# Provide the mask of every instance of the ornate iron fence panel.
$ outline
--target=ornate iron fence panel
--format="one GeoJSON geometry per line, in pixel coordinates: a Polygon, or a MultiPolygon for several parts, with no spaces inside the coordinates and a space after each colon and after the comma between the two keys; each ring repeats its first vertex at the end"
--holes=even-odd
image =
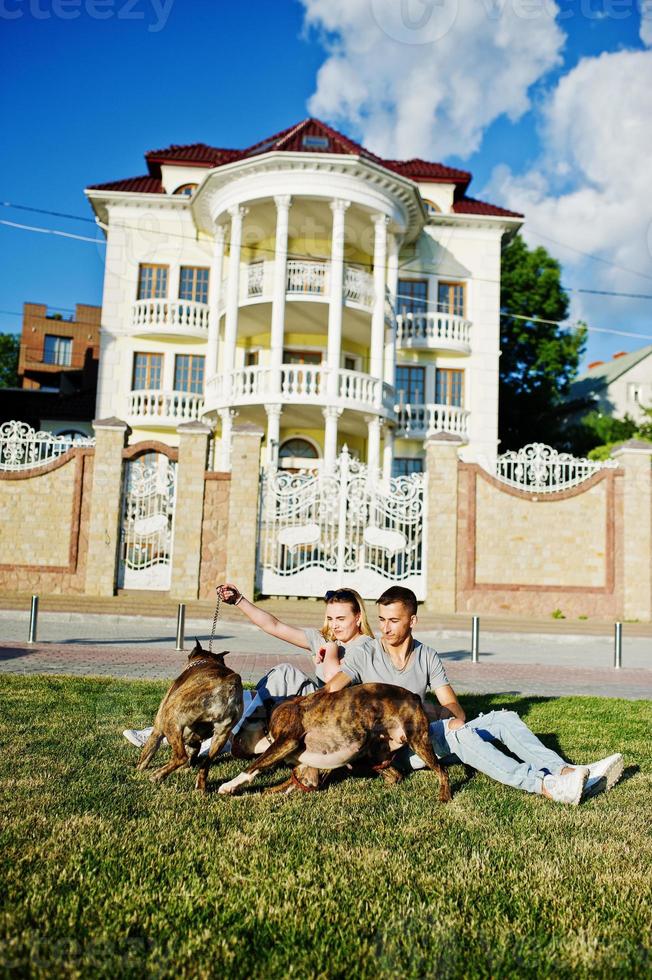
{"type": "Polygon", "coordinates": [[[76,446],[91,447],[95,445],[95,439],[78,436],[57,436],[44,431],[36,431],[25,423],[13,420],[0,426],[0,471],[16,471],[44,466],[76,446]]]}
{"type": "Polygon", "coordinates": [[[498,480],[510,486],[534,493],[549,493],[558,492],[578,485],[591,477],[602,469],[618,467],[617,461],[611,460],[602,462],[573,456],[567,453],[560,453],[543,443],[531,443],[516,451],[508,451],[497,458],[495,474],[498,480]]]}
{"type": "Polygon", "coordinates": [[[177,464],[164,455],[157,453],[149,453],[124,463],[122,511],[118,582],[119,587],[131,589],[168,590],[170,586],[173,532],[176,491],[177,464]]]}
{"type": "Polygon", "coordinates": [[[345,447],[333,473],[267,471],[262,475],[257,586],[262,593],[276,595],[322,596],[327,589],[349,584],[367,598],[375,598],[391,584],[401,584],[414,590],[420,599],[425,598],[424,512],[425,498],[425,476],[420,474],[392,479],[388,486],[370,477],[367,467],[352,459],[345,447]]]}

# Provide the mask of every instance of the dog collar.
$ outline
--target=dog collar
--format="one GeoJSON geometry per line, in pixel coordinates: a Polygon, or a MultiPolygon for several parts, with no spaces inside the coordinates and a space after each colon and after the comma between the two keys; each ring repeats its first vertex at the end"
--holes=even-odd
{"type": "Polygon", "coordinates": [[[210,663],[211,661],[204,659],[199,659],[201,660],[196,660],[188,664],[184,669],[184,671],[199,665],[210,663]]]}

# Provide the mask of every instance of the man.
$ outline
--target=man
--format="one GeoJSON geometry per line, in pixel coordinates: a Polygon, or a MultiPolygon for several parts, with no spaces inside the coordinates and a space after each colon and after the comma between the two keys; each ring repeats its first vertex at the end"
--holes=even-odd
{"type": "MultiPolygon", "coordinates": [[[[433,747],[439,758],[453,753],[462,762],[500,782],[560,802],[577,805],[584,795],[591,795],[602,788],[610,789],[622,775],[623,755],[615,754],[588,766],[572,766],[543,744],[515,713],[510,711],[495,711],[468,722],[436,652],[413,637],[412,633],[417,621],[417,599],[411,590],[394,585],[377,600],[381,640],[368,639],[345,653],[339,672],[325,685],[326,692],[340,690],[352,683],[388,683],[403,687],[420,696],[431,720],[430,733],[433,747]],[[502,742],[519,760],[508,756],[494,745],[494,741],[502,742]],[[439,703],[439,708],[424,700],[428,690],[432,690],[439,703]]],[[[408,763],[412,769],[424,768],[419,757],[411,756],[408,763]]]]}

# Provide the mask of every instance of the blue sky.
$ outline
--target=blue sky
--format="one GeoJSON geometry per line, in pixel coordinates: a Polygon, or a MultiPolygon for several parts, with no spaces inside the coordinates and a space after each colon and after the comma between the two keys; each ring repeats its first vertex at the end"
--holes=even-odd
{"type": "MultiPolygon", "coordinates": [[[[590,171],[596,154],[579,128],[575,152],[573,129],[563,115],[575,104],[585,107],[587,89],[599,99],[627,69],[639,76],[652,55],[642,42],[641,17],[634,0],[580,0],[548,4],[546,17],[534,6],[520,9],[515,0],[461,0],[476,8],[475,21],[459,12],[445,39],[408,46],[393,38],[384,0],[251,0],[246,4],[199,0],[0,0],[0,40],[4,78],[2,97],[3,132],[8,135],[0,161],[1,201],[92,217],[82,191],[87,184],[145,173],[144,152],[170,144],[200,141],[223,146],[244,146],[314,113],[368,144],[382,140],[385,119],[402,121],[404,134],[394,155],[409,156],[426,155],[473,171],[472,193],[513,207],[525,201],[532,226],[554,240],[544,242],[563,262],[568,286],[652,294],[648,228],[652,227],[647,200],[631,200],[632,230],[613,221],[588,239],[576,198],[592,194],[593,209],[609,197],[609,176],[618,165],[611,150],[602,170],[590,171]],[[486,69],[496,57],[496,104],[488,109],[469,99],[474,132],[457,139],[458,118],[449,104],[465,99],[464,78],[447,88],[446,58],[477,50],[478,37],[486,39],[486,69]],[[430,136],[409,130],[412,108],[402,90],[384,91],[394,49],[399,57],[418,55],[411,78],[414,89],[426,92],[425,110],[433,123],[430,136]],[[346,94],[371,85],[386,93],[378,103],[346,94]],[[617,56],[632,52],[645,61],[624,68],[617,56]],[[564,216],[567,193],[575,195],[568,222],[564,216]],[[554,166],[546,153],[553,142],[558,154],[554,166]],[[501,82],[499,58],[510,69],[501,82]],[[601,263],[578,255],[587,251],[597,255],[601,263]],[[442,75],[432,74],[434,63],[442,64],[442,75]],[[335,61],[337,70],[329,82],[328,69],[335,61]],[[440,100],[427,103],[430,88],[440,100]]],[[[76,302],[101,303],[103,247],[0,226],[0,330],[18,332],[23,300],[43,302],[66,313],[76,302]]],[[[574,295],[574,311],[602,329],[619,329],[639,336],[591,333],[588,358],[607,357],[615,350],[639,347],[652,332],[651,301],[574,295]]],[[[1,207],[0,219],[96,236],[92,224],[1,207]]],[[[623,112],[633,113],[633,129],[649,119],[632,88],[623,112]]],[[[406,0],[415,16],[428,0],[406,0]]],[[[631,192],[640,196],[640,180],[631,192]]]]}

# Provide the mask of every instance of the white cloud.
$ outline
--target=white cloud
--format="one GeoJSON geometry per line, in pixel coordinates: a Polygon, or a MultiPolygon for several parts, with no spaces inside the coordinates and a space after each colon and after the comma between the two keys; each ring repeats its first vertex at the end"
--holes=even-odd
{"type": "Polygon", "coordinates": [[[437,160],[451,154],[468,155],[478,148],[485,128],[503,113],[516,121],[530,106],[529,88],[558,63],[565,36],[554,19],[559,10],[553,0],[301,0],[305,9],[305,24],[321,32],[328,56],[318,72],[316,89],[308,105],[312,114],[330,119],[337,125],[354,126],[366,146],[383,156],[404,158],[416,155],[437,160]]]}
{"type": "MultiPolygon", "coordinates": [[[[568,285],[624,292],[652,293],[652,181],[649,176],[652,151],[652,51],[622,51],[584,59],[561,79],[542,108],[541,144],[544,149],[540,159],[528,173],[515,176],[506,165],[496,169],[485,193],[494,199],[526,214],[525,235],[534,243],[544,245],[563,262],[568,285]],[[604,262],[587,261],[582,252],[599,256],[604,262]]],[[[573,312],[600,326],[622,328],[647,327],[646,333],[652,333],[652,302],[644,300],[575,297],[573,312]]],[[[604,342],[608,349],[620,345],[617,337],[604,342]]],[[[622,346],[635,347],[637,342],[631,340],[622,346]]]]}

